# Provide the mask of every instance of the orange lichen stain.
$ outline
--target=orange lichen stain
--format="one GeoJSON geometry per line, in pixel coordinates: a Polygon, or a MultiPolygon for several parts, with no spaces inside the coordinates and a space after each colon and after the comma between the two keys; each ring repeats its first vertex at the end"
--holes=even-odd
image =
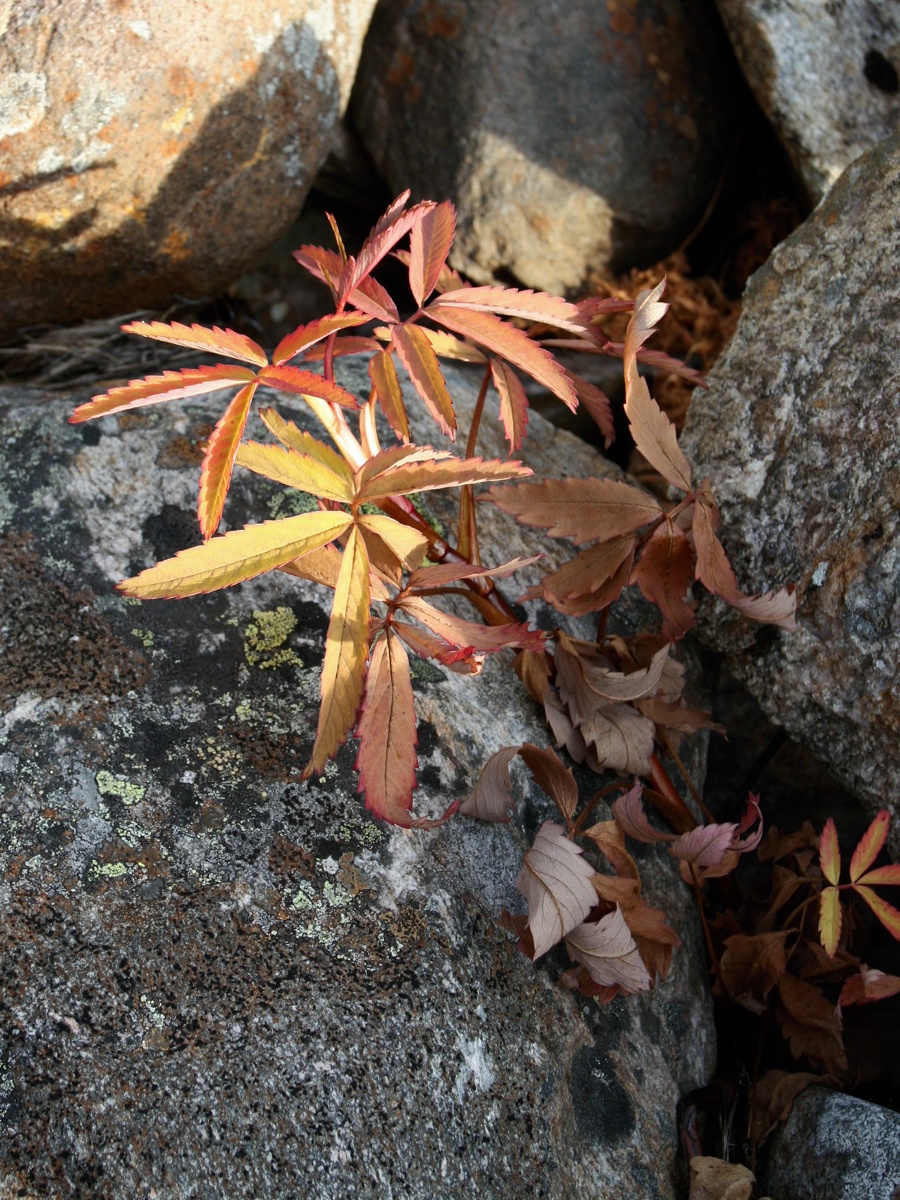
{"type": "Polygon", "coordinates": [[[609,14],[609,30],[624,36],[631,36],[636,30],[635,12],[636,8],[636,0],[607,0],[607,10],[609,14]]]}
{"type": "Polygon", "coordinates": [[[411,80],[415,70],[415,62],[411,55],[405,52],[401,52],[395,56],[391,67],[387,73],[386,80],[389,85],[399,87],[411,80]]]}
{"type": "Polygon", "coordinates": [[[452,39],[458,36],[462,27],[461,11],[458,5],[449,6],[441,3],[436,0],[426,0],[418,15],[417,25],[427,37],[442,37],[446,39],[452,39]]]}
{"type": "Polygon", "coordinates": [[[188,240],[183,231],[178,229],[171,229],[161,245],[161,253],[176,261],[182,261],[190,257],[190,250],[188,240]]]}
{"type": "Polygon", "coordinates": [[[192,71],[182,65],[174,65],[168,69],[166,76],[166,86],[171,94],[186,101],[193,99],[197,90],[197,82],[192,71]]]}

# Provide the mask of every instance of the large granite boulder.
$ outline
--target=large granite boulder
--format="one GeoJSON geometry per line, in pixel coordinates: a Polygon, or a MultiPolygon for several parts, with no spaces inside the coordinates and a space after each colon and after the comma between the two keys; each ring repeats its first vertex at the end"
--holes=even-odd
{"type": "Polygon", "coordinates": [[[374,0],[275,0],[270,4],[223,0],[212,6],[165,1],[147,5],[50,0],[40,4],[0,4],[0,254],[4,263],[0,332],[38,322],[62,322],[168,304],[175,295],[198,296],[214,292],[229,282],[290,224],[327,153],[340,115],[346,105],[374,0]]]}
{"type": "MultiPolygon", "coordinates": [[[[799,589],[799,631],[791,636],[737,624],[722,610],[708,611],[706,633],[769,715],[823,761],[874,810],[887,804],[897,813],[892,781],[900,768],[900,707],[896,683],[900,670],[900,444],[898,414],[900,346],[900,226],[896,215],[900,180],[900,132],[853,163],[807,222],[782,244],[751,281],[736,335],[711,375],[709,392],[695,393],[682,443],[700,478],[710,474],[722,509],[724,540],[741,581],[759,590],[794,580],[799,589]]],[[[900,847],[900,821],[891,832],[900,847]]]]}
{"type": "Polygon", "coordinates": [[[475,0],[380,0],[365,46],[352,99],[352,115],[375,162],[396,191],[409,185],[417,195],[453,198],[460,214],[454,265],[480,283],[511,275],[528,286],[555,292],[577,288],[591,268],[653,261],[674,248],[706,205],[719,173],[732,122],[737,72],[715,13],[701,0],[640,0],[536,5],[522,0],[485,4],[475,0]]]}
{"type": "Polygon", "coordinates": [[[892,132],[900,122],[900,12],[895,0],[843,0],[838,4],[822,4],[820,0],[716,0],[746,78],[762,108],[784,142],[812,200],[816,204],[855,158],[892,132]]]}
{"type": "MultiPolygon", "coordinates": [[[[686,944],[656,992],[601,1007],[554,984],[562,961],[532,967],[494,922],[503,904],[522,907],[514,886],[525,838],[547,813],[534,793],[514,826],[489,826],[458,818],[434,833],[397,830],[367,818],[346,747],[322,778],[303,785],[299,776],[313,737],[327,598],[316,586],[277,575],[186,602],[132,603],[113,591],[114,581],[194,541],[195,439],[208,429],[208,409],[186,405],[71,427],[64,419],[75,401],[5,390],[0,408],[0,627],[0,799],[3,836],[3,1059],[0,1194],[124,1197],[400,1198],[415,1200],[676,1198],[676,1098],[708,1077],[716,1057],[702,946],[689,894],[656,846],[642,857],[646,895],[668,909],[686,944]]],[[[547,740],[531,703],[509,670],[489,668],[475,681],[424,668],[417,672],[421,811],[436,813],[467,790],[484,758],[501,744],[547,740]]],[[[534,416],[530,461],[578,473],[604,469],[593,451],[534,416]]],[[[227,514],[230,525],[290,512],[290,494],[253,476],[237,481],[227,514]]],[[[520,553],[525,532],[498,513],[483,526],[486,557],[520,553]]],[[[471,409],[478,383],[451,371],[451,389],[471,409]]]]}

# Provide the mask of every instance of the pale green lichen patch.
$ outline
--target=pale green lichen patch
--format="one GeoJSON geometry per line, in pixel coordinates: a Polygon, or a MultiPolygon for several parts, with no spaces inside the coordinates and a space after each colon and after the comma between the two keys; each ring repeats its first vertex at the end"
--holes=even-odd
{"type": "Polygon", "coordinates": [[[143,799],[146,789],[139,785],[132,783],[124,777],[115,775],[108,771],[103,770],[96,772],[95,779],[100,795],[119,797],[124,804],[129,806],[138,803],[143,799]]]}
{"type": "Polygon", "coordinates": [[[247,664],[264,669],[272,669],[288,664],[303,668],[303,662],[293,650],[285,646],[286,641],[297,625],[297,618],[291,609],[283,605],[271,611],[257,610],[253,612],[254,620],[245,627],[244,650],[247,664]]]}
{"type": "Polygon", "coordinates": [[[90,875],[96,878],[115,879],[124,877],[128,872],[127,864],[122,862],[104,863],[95,862],[90,865],[89,871],[90,875]]]}
{"type": "Polygon", "coordinates": [[[132,628],[131,633],[146,649],[152,648],[154,644],[154,631],[137,628],[132,628]]]}

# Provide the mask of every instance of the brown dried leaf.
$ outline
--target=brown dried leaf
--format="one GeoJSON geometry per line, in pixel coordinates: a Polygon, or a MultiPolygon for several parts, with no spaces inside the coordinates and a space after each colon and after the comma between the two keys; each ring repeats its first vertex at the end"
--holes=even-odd
{"type": "Polygon", "coordinates": [[[707,1156],[698,1156],[691,1159],[690,1166],[691,1176],[689,1200],[748,1200],[752,1197],[756,1180],[751,1171],[742,1165],[707,1156]]]}
{"type": "Polygon", "coordinates": [[[566,768],[552,749],[542,749],[530,743],[524,743],[519,750],[520,756],[528,768],[535,782],[554,802],[561,813],[567,820],[571,820],[577,804],[578,790],[571,770],[566,768]]]}
{"type": "Polygon", "coordinates": [[[533,959],[537,959],[584,921],[594,904],[596,895],[591,880],[595,870],[582,858],[580,848],[567,838],[564,828],[547,820],[538,832],[531,850],[525,854],[522,869],[515,886],[527,898],[529,914],[528,925],[534,944],[533,959]]]}
{"type": "Polygon", "coordinates": [[[740,934],[727,938],[720,962],[721,978],[731,998],[752,1012],[760,1014],[768,1008],[768,996],[786,970],[787,959],[785,944],[790,931],[782,931],[751,936],[740,934]]]}
{"type": "Polygon", "coordinates": [[[615,911],[594,922],[580,924],[566,935],[566,945],[571,958],[585,967],[594,981],[604,987],[617,985],[630,994],[650,989],[651,979],[621,909],[617,907],[615,911]]]}
{"type": "Polygon", "coordinates": [[[831,1075],[818,1075],[806,1072],[787,1072],[779,1070],[769,1070],[757,1083],[752,1095],[750,1136],[753,1144],[759,1146],[779,1124],[786,1120],[798,1095],[810,1085],[819,1084],[825,1086],[835,1084],[831,1075]]]}
{"type": "Polygon", "coordinates": [[[646,544],[634,568],[632,582],[637,583],[645,597],[659,608],[664,620],[662,635],[671,641],[678,641],[694,624],[694,609],[687,600],[694,575],[694,555],[685,533],[673,522],[666,518],[654,532],[646,544]]]}
{"type": "Polygon", "coordinates": [[[778,984],[780,1001],[776,1008],[776,1016],[795,1058],[806,1056],[810,1061],[838,1076],[847,1070],[847,1059],[843,1044],[840,1017],[835,1007],[818,988],[785,972],[778,984]]]}
{"type": "Polygon", "coordinates": [[[551,536],[568,538],[578,544],[588,541],[603,541],[634,532],[663,514],[658,502],[648,494],[623,482],[594,478],[567,478],[560,480],[547,479],[542,482],[501,489],[490,489],[488,494],[497,506],[523,524],[546,528],[551,536]]]}
{"type": "MultiPolygon", "coordinates": [[[[640,879],[637,865],[632,857],[627,851],[623,832],[614,819],[595,824],[584,831],[584,836],[590,838],[609,862],[623,882],[635,883],[637,892],[640,892],[640,879]]],[[[598,879],[605,880],[610,877],[598,875],[595,879],[595,886],[598,879]]],[[[617,898],[615,902],[622,903],[621,898],[617,898]]]]}
{"type": "Polygon", "coordinates": [[[473,789],[458,808],[461,814],[485,821],[507,823],[514,809],[515,801],[512,792],[509,765],[519,752],[520,747],[504,747],[493,754],[486,762],[473,789]]]}

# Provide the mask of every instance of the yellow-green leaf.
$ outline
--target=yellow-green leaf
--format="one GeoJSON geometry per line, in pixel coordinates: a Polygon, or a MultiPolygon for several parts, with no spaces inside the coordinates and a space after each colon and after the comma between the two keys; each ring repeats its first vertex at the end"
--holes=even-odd
{"type": "Polygon", "coordinates": [[[118,588],[126,595],[142,599],[179,598],[208,592],[240,582],[281,566],[302,554],[326,544],[342,534],[353,520],[344,512],[313,512],[232,531],[196,547],[189,548],[119,584],[118,588]]]}
{"type": "Polygon", "coordinates": [[[324,499],[348,503],[353,499],[353,485],[346,477],[340,475],[310,456],[279,446],[251,442],[243,443],[237,450],[236,461],[238,465],[291,487],[324,499]]]}
{"type": "Polygon", "coordinates": [[[263,422],[270,431],[284,446],[313,458],[343,478],[352,481],[354,473],[339,453],[307,432],[297,427],[293,422],[285,421],[274,408],[262,408],[259,414],[263,422]]]}
{"type": "Polygon", "coordinates": [[[429,541],[422,533],[384,515],[373,514],[360,516],[358,522],[368,543],[368,536],[373,535],[385,543],[395,557],[409,570],[413,570],[421,564],[428,549],[429,541]]]}
{"type": "Polygon", "coordinates": [[[833,958],[838,946],[842,923],[842,911],[840,903],[840,894],[837,887],[829,886],[824,889],[820,896],[819,929],[821,943],[829,958],[833,958]]]}
{"type": "Polygon", "coordinates": [[[320,772],[354,727],[363,691],[367,658],[370,613],[369,562],[364,539],[355,526],[350,533],[335,591],[334,604],[326,638],[326,647],[321,680],[321,704],[316,738],[309,763],[304,772],[305,779],[313,772],[320,772]]]}

